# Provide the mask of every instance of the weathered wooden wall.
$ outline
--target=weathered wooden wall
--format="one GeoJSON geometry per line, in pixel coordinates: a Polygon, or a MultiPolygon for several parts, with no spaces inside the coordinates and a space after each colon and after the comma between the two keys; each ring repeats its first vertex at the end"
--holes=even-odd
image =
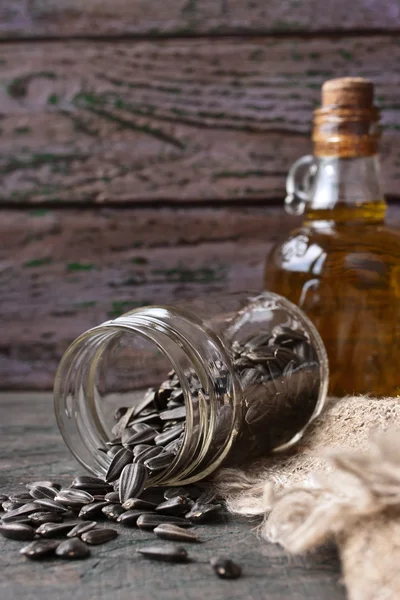
{"type": "Polygon", "coordinates": [[[51,388],[57,362],[70,341],[84,329],[143,303],[169,301],[196,294],[261,287],[263,263],[271,244],[294,225],[281,211],[285,175],[292,161],[311,149],[309,138],[312,109],[318,104],[320,84],[327,78],[351,74],[369,77],[375,82],[384,125],[382,151],[385,191],[393,202],[388,220],[395,225],[400,221],[400,186],[400,4],[395,0],[374,3],[367,0],[319,2],[315,0],[166,0],[158,3],[135,0],[89,0],[85,3],[75,0],[0,1],[0,388],[51,388]]]}

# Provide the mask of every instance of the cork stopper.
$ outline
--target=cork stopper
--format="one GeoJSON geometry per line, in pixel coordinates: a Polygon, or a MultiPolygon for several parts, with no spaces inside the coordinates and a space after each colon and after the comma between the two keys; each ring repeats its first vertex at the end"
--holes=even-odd
{"type": "Polygon", "coordinates": [[[326,81],[322,87],[322,106],[314,112],[314,123],[313,132],[314,152],[316,156],[335,156],[341,158],[349,158],[372,155],[376,153],[380,134],[379,119],[379,112],[374,103],[374,87],[371,81],[358,77],[345,77],[326,81]]]}
{"type": "Polygon", "coordinates": [[[374,86],[370,80],[358,77],[345,77],[326,81],[322,87],[322,106],[325,107],[333,106],[361,108],[368,109],[373,107],[374,86]]]}

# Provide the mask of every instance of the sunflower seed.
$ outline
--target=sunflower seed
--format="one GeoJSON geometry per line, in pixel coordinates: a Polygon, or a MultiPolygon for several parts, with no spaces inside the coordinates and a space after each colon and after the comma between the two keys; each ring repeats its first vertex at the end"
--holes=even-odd
{"type": "Polygon", "coordinates": [[[114,413],[114,419],[115,421],[119,421],[126,413],[128,411],[129,407],[118,407],[114,413]]]}
{"type": "Polygon", "coordinates": [[[93,529],[84,533],[83,533],[81,537],[82,541],[91,545],[97,545],[105,543],[114,539],[118,536],[118,531],[111,529],[93,529]]]}
{"type": "Polygon", "coordinates": [[[111,458],[112,458],[124,447],[121,445],[115,445],[111,447],[110,447],[108,451],[105,453],[111,458]]]}
{"type": "Polygon", "coordinates": [[[175,496],[158,505],[155,512],[162,514],[179,516],[187,513],[193,507],[194,503],[192,500],[185,496],[175,496]]]}
{"type": "Polygon", "coordinates": [[[113,458],[108,468],[106,476],[106,481],[109,482],[115,481],[120,475],[125,466],[133,462],[133,454],[131,450],[123,448],[117,452],[113,458]]]}
{"type": "Polygon", "coordinates": [[[119,493],[116,491],[115,491],[107,493],[104,497],[104,500],[111,503],[119,503],[119,493]]]}
{"type": "Polygon", "coordinates": [[[38,511],[38,505],[33,502],[24,505],[14,510],[8,511],[2,518],[3,523],[15,522],[28,516],[33,513],[38,511]]]}
{"type": "Polygon", "coordinates": [[[112,504],[108,503],[102,510],[102,513],[110,520],[117,521],[118,517],[125,512],[125,509],[119,504],[112,504]]]}
{"type": "Polygon", "coordinates": [[[143,490],[147,481],[148,475],[146,467],[140,463],[134,463],[124,467],[120,477],[120,486],[119,491],[121,504],[130,498],[139,496],[143,490]]]}
{"type": "Polygon", "coordinates": [[[183,438],[181,435],[179,438],[174,440],[163,447],[164,451],[175,456],[178,452],[182,444],[183,438]]]}
{"type": "Polygon", "coordinates": [[[159,416],[162,421],[173,420],[182,420],[186,418],[186,408],[185,406],[181,406],[176,408],[159,413],[159,416]]]}
{"type": "Polygon", "coordinates": [[[134,414],[136,415],[138,414],[147,407],[150,406],[154,407],[154,400],[156,392],[154,388],[149,388],[144,395],[140,402],[135,405],[134,410],[134,414]]]}
{"type": "Polygon", "coordinates": [[[32,501],[32,499],[31,495],[27,492],[26,493],[22,493],[10,494],[9,498],[9,501],[14,502],[20,502],[24,504],[32,501]]]}
{"type": "Polygon", "coordinates": [[[4,502],[8,501],[8,496],[4,494],[0,494],[0,504],[2,504],[4,502]]]}
{"type": "Polygon", "coordinates": [[[63,517],[59,513],[47,511],[39,511],[29,515],[29,521],[35,525],[41,525],[45,523],[60,523],[63,521],[63,517]]]}
{"type": "Polygon", "coordinates": [[[215,557],[210,560],[210,563],[213,569],[218,576],[223,579],[236,579],[240,577],[242,573],[242,569],[239,565],[235,563],[230,559],[222,557],[215,557]]]}
{"type": "Polygon", "coordinates": [[[53,481],[49,481],[45,480],[43,481],[36,481],[29,483],[27,483],[25,487],[29,489],[29,490],[35,487],[47,487],[54,488],[58,490],[62,489],[60,484],[53,481]]]}
{"type": "Polygon", "coordinates": [[[176,525],[169,523],[165,523],[157,526],[153,531],[159,538],[164,539],[170,541],[189,542],[201,542],[201,541],[194,532],[188,530],[176,525]]]}
{"type": "Polygon", "coordinates": [[[137,521],[137,525],[140,529],[149,530],[154,530],[154,528],[161,524],[168,523],[178,525],[182,527],[191,527],[191,523],[183,518],[165,515],[145,513],[139,517],[137,521]]]}
{"type": "Polygon", "coordinates": [[[142,463],[149,459],[157,456],[161,453],[163,452],[163,448],[159,446],[148,446],[146,450],[144,450],[140,453],[138,453],[134,460],[134,462],[142,462],[142,463]]]}
{"type": "Polygon", "coordinates": [[[170,466],[175,458],[175,454],[165,453],[163,452],[162,454],[149,458],[144,461],[144,464],[149,470],[154,471],[165,469],[170,466]]]}
{"type": "Polygon", "coordinates": [[[38,507],[40,507],[40,509],[54,512],[62,514],[68,512],[68,508],[65,507],[60,504],[54,500],[47,498],[44,498],[40,499],[35,499],[34,504],[38,507]]]}
{"type": "Polygon", "coordinates": [[[56,537],[63,536],[67,534],[75,527],[74,523],[67,523],[69,524],[63,523],[58,524],[56,523],[46,522],[38,527],[36,531],[37,534],[44,538],[51,538],[56,537]]]}
{"type": "Polygon", "coordinates": [[[165,500],[167,500],[176,496],[185,496],[189,497],[190,495],[189,491],[187,488],[181,487],[172,487],[164,490],[164,496],[165,500]]]}
{"type": "Polygon", "coordinates": [[[112,489],[111,485],[104,481],[99,478],[90,476],[79,476],[74,479],[71,485],[72,488],[81,489],[88,492],[92,494],[105,494],[113,490],[112,489]]]}
{"type": "Polygon", "coordinates": [[[71,489],[62,489],[57,495],[54,499],[54,501],[64,506],[75,508],[79,508],[94,501],[93,496],[89,493],[83,490],[75,489],[69,488],[71,489]]]}
{"type": "Polygon", "coordinates": [[[38,540],[40,541],[35,541],[21,549],[20,554],[31,560],[40,560],[46,558],[54,554],[60,542],[53,540],[38,540]]]}
{"type": "Polygon", "coordinates": [[[158,504],[144,500],[141,498],[130,498],[124,502],[122,506],[127,510],[135,509],[136,510],[140,510],[143,512],[154,511],[158,504]]]}
{"type": "Polygon", "coordinates": [[[138,549],[138,552],[147,558],[154,560],[169,562],[186,562],[188,559],[188,555],[186,550],[182,547],[170,544],[172,545],[154,546],[149,546],[144,548],[138,549]]]}
{"type": "Polygon", "coordinates": [[[184,428],[184,424],[180,424],[173,427],[157,435],[154,439],[154,444],[163,446],[167,444],[179,437],[182,432],[184,428]]]}
{"type": "Polygon", "coordinates": [[[16,502],[12,502],[8,500],[7,500],[2,503],[2,508],[6,513],[22,508],[25,504],[26,503],[16,502]]]}
{"type": "Polygon", "coordinates": [[[34,539],[35,533],[34,529],[30,526],[26,524],[20,523],[0,523],[0,533],[3,537],[14,540],[23,541],[29,541],[34,539]]]}
{"type": "Polygon", "coordinates": [[[67,535],[68,538],[78,537],[85,532],[95,528],[98,522],[94,521],[87,521],[76,524],[67,535]]]}
{"type": "Polygon", "coordinates": [[[59,490],[53,487],[43,486],[35,486],[37,487],[32,487],[30,490],[30,494],[34,499],[38,499],[45,498],[54,499],[56,495],[57,495],[59,490]]]}
{"type": "MultiPolygon", "coordinates": [[[[135,509],[137,510],[130,510],[126,511],[119,516],[117,520],[117,522],[121,524],[122,525],[127,526],[136,525],[138,518],[144,513],[140,510],[135,509]]],[[[150,513],[145,513],[148,514],[150,513]]]]}
{"type": "Polygon", "coordinates": [[[203,522],[212,518],[216,516],[221,509],[221,505],[217,504],[200,504],[197,502],[192,508],[184,517],[194,522],[203,522]]]}
{"type": "Polygon", "coordinates": [[[104,518],[104,514],[102,512],[102,508],[110,504],[106,501],[99,501],[83,506],[80,511],[78,515],[79,518],[90,521],[97,518],[104,518]]]}
{"type": "Polygon", "coordinates": [[[149,424],[153,426],[158,425],[160,422],[160,417],[158,412],[157,411],[153,411],[152,413],[139,416],[130,422],[129,425],[135,425],[141,423],[145,423],[149,424]]]}
{"type": "Polygon", "coordinates": [[[139,423],[130,429],[124,430],[122,438],[123,444],[129,446],[140,443],[142,444],[146,444],[153,441],[158,434],[157,430],[150,426],[144,423],[139,423]]]}
{"type": "Polygon", "coordinates": [[[56,548],[56,555],[61,558],[70,560],[87,558],[90,554],[90,550],[86,544],[82,542],[79,538],[74,537],[63,542],[56,548]]]}

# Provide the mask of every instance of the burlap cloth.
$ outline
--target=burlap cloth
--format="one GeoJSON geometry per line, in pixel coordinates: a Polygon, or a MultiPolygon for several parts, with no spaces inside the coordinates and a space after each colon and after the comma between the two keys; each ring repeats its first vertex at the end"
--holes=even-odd
{"type": "Polygon", "coordinates": [[[330,401],[325,411],[310,427],[300,445],[289,455],[274,456],[244,470],[222,469],[215,478],[216,485],[227,499],[228,507],[232,512],[250,516],[264,515],[260,530],[261,535],[271,542],[279,543],[291,553],[299,553],[312,550],[331,539],[337,543],[341,559],[344,580],[350,600],[385,600],[400,599],[400,398],[385,398],[377,399],[359,396],[330,401]]]}

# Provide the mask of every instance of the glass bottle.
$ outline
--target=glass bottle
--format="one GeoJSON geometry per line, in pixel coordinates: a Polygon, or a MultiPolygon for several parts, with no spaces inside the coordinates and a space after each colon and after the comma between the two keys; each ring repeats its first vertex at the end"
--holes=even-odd
{"type": "Polygon", "coordinates": [[[298,307],[275,294],[263,293],[258,295],[232,294],[205,299],[200,298],[179,306],[154,306],[137,309],[85,332],[71,344],[63,356],[56,375],[54,393],[56,418],[65,442],[78,461],[94,474],[104,475],[111,459],[104,451],[113,436],[115,410],[122,406],[134,406],[143,396],[143,392],[149,385],[158,387],[167,377],[178,378],[184,397],[186,416],[183,440],[172,464],[165,469],[150,476],[149,485],[175,485],[199,480],[215,470],[221,463],[234,464],[264,453],[289,447],[300,439],[307,425],[320,411],[326,398],[328,383],[328,366],[324,346],[316,329],[298,307]],[[255,371],[246,365],[257,351],[265,363],[256,362],[257,383],[251,377],[255,371]],[[271,369],[267,360],[272,350],[276,359],[271,369]],[[296,353],[296,365],[290,364],[290,353],[296,353]],[[239,350],[246,347],[246,358],[239,350]],[[244,346],[250,339],[253,346],[244,346]]]}
{"type": "Polygon", "coordinates": [[[286,211],[305,215],[302,225],[291,233],[286,240],[273,248],[266,261],[265,288],[285,296],[304,310],[319,331],[326,347],[330,366],[330,394],[338,396],[356,393],[393,396],[399,394],[400,324],[400,234],[384,225],[386,206],[381,186],[378,154],[379,114],[373,103],[373,84],[363,78],[342,78],[325,82],[322,89],[322,107],[315,111],[313,132],[314,156],[303,157],[292,166],[287,179],[286,211]]]}

